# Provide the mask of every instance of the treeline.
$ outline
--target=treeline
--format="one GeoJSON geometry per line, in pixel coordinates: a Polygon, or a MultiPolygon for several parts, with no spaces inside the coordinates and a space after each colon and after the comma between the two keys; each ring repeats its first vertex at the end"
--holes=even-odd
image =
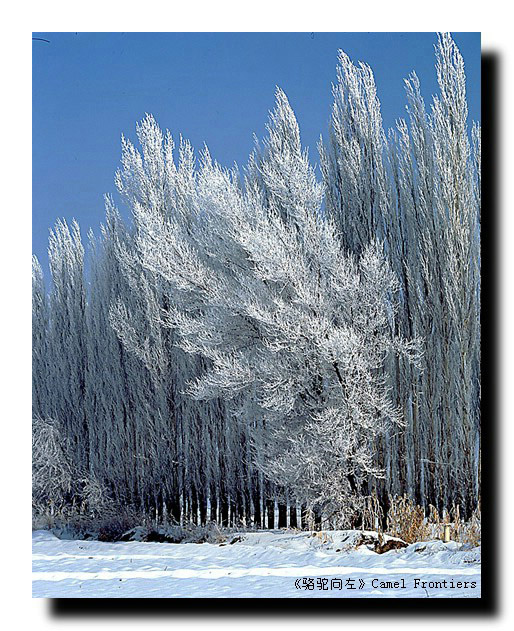
{"type": "Polygon", "coordinates": [[[297,121],[284,93],[279,90],[263,144],[257,144],[244,171],[222,169],[204,149],[198,165],[191,145],[182,138],[177,153],[169,131],[164,134],[149,115],[136,128],[141,149],[122,139],[122,165],[116,176],[117,189],[132,215],[128,226],[108,197],[101,236],[88,235],[89,273],[84,272],[85,253],[78,225],[58,221],[48,241],[51,285],[47,290],[39,262],[33,259],[33,410],[38,459],[33,475],[56,478],[54,485],[35,480],[37,511],[73,501],[94,482],[104,498],[160,519],[269,526],[304,525],[309,513],[331,525],[357,524],[365,497],[375,492],[384,503],[389,494],[406,494],[418,503],[444,509],[458,502],[466,515],[476,507],[480,496],[480,128],[468,129],[464,63],[452,38],[439,35],[435,60],[440,92],[427,111],[415,73],[406,82],[408,119],[384,133],[372,70],[340,53],[329,140],[319,145],[322,181],[318,181],[301,142],[297,121]],[[84,483],[78,486],[56,474],[65,463],[84,483]],[[41,466],[54,458],[54,467],[41,466]]]}

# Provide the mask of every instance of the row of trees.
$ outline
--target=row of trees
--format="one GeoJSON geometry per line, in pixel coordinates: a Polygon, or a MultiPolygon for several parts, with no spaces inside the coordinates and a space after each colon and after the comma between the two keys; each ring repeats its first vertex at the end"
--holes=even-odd
{"type": "Polygon", "coordinates": [[[84,251],[77,223],[58,222],[50,236],[49,257],[52,282],[48,293],[38,260],[33,262],[33,403],[36,428],[52,426],[61,435],[74,468],[104,487],[105,494],[121,504],[181,520],[255,523],[264,526],[297,524],[308,510],[335,525],[355,522],[365,496],[376,490],[380,497],[405,492],[421,503],[447,507],[455,501],[471,511],[480,495],[479,341],[480,189],[480,127],[468,131],[463,60],[449,34],[439,36],[436,67],[441,92],[427,112],[415,74],[406,81],[409,118],[385,135],[372,70],[340,53],[329,141],[319,145],[322,181],[318,181],[301,142],[297,121],[284,93],[278,89],[265,140],[256,146],[244,171],[222,169],[205,148],[197,165],[191,145],[181,138],[177,153],[169,131],[164,134],[150,115],[136,127],[141,149],[122,139],[122,165],[116,176],[117,188],[132,217],[128,227],[109,197],[100,238],[89,235],[90,270],[84,274],[84,251]]]}

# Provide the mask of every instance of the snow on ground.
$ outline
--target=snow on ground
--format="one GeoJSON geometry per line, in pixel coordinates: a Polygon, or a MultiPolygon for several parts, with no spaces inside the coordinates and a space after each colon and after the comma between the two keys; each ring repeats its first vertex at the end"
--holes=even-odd
{"type": "Polygon", "coordinates": [[[436,541],[413,544],[403,549],[377,554],[366,546],[354,547],[360,533],[356,531],[329,532],[319,537],[306,532],[271,531],[240,534],[242,541],[231,542],[237,535],[230,535],[226,544],[180,544],[127,542],[105,543],[96,541],[60,540],[48,531],[35,531],[32,536],[33,550],[33,597],[62,598],[190,598],[201,597],[238,598],[345,598],[368,597],[409,598],[480,598],[480,549],[453,542],[446,544],[436,541]]]}

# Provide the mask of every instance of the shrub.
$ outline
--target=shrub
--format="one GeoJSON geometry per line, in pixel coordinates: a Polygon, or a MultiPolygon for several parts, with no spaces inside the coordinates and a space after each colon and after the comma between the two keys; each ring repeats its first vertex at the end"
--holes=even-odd
{"type": "Polygon", "coordinates": [[[459,505],[454,503],[449,511],[444,510],[441,517],[434,506],[430,505],[426,516],[424,509],[409,499],[407,495],[389,497],[389,509],[387,513],[386,528],[386,533],[400,538],[409,543],[437,539],[442,537],[444,525],[451,525],[451,539],[458,542],[479,546],[481,539],[481,517],[480,506],[474,511],[470,519],[466,522],[461,519],[459,505]]]}
{"type": "Polygon", "coordinates": [[[400,538],[408,543],[426,540],[430,538],[430,531],[425,521],[425,516],[423,508],[417,505],[408,498],[407,495],[393,497],[389,496],[389,509],[387,513],[386,528],[386,532],[391,535],[400,538]]]}

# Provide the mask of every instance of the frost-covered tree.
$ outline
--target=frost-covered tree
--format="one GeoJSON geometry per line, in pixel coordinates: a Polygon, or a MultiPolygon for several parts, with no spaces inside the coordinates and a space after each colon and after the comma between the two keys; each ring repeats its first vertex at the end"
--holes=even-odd
{"type": "Polygon", "coordinates": [[[113,302],[121,295],[127,295],[128,288],[127,281],[120,268],[116,254],[117,249],[129,241],[129,236],[121,218],[114,208],[111,201],[106,199],[106,221],[102,227],[100,239],[90,235],[91,253],[90,287],[87,314],[88,335],[87,344],[86,401],[91,450],[90,468],[94,475],[108,484],[114,497],[120,501],[143,510],[147,509],[146,499],[152,486],[153,470],[148,464],[149,455],[153,453],[155,439],[153,431],[152,414],[157,414],[155,391],[148,373],[138,360],[125,351],[109,321],[109,311],[113,302]]]}
{"type": "Polygon", "coordinates": [[[66,434],[70,442],[77,465],[87,470],[89,454],[89,440],[85,404],[85,376],[87,359],[86,342],[87,333],[86,322],[86,297],[84,281],[84,253],[78,225],[74,220],[70,228],[65,221],[58,221],[50,234],[48,251],[52,283],[50,295],[50,314],[48,328],[48,388],[51,395],[46,414],[64,424],[66,434]]]}
{"type": "Polygon", "coordinates": [[[252,513],[248,479],[251,475],[248,459],[241,456],[248,441],[244,431],[225,417],[223,402],[214,400],[208,403],[193,401],[185,392],[187,382],[201,372],[204,359],[189,356],[177,347],[175,331],[162,326],[162,310],[167,310],[177,300],[175,288],[165,279],[154,274],[143,264],[138,240],[146,220],[145,213],[150,210],[162,221],[180,221],[185,231],[193,228],[195,187],[194,180],[194,161],[192,149],[186,141],[181,141],[178,166],[173,163],[173,142],[168,133],[164,138],[152,117],[147,116],[137,128],[138,139],[142,148],[141,154],[128,140],[123,140],[122,167],[116,177],[118,190],[132,213],[134,227],[131,242],[119,248],[117,256],[132,291],[118,297],[111,307],[110,320],[125,348],[139,358],[152,376],[154,385],[161,398],[158,423],[163,425],[157,434],[166,440],[160,446],[173,456],[170,466],[163,466],[163,458],[157,458],[163,476],[175,479],[173,485],[177,515],[196,519],[198,512],[204,521],[208,515],[225,522],[252,513]]]}
{"type": "Polygon", "coordinates": [[[45,416],[49,409],[52,393],[50,389],[49,376],[48,351],[49,304],[42,269],[37,258],[33,255],[32,260],[32,396],[33,416],[45,416]]]}
{"type": "MultiPolygon", "coordinates": [[[[266,186],[266,196],[254,181],[242,189],[234,172],[221,169],[205,150],[200,171],[191,175],[190,213],[185,223],[176,211],[164,216],[158,204],[138,204],[138,233],[136,239],[144,267],[174,287],[174,304],[163,310],[162,323],[176,330],[180,346],[188,353],[201,355],[209,361],[204,374],[190,384],[189,393],[198,400],[220,397],[228,402],[228,411],[243,423],[259,421],[254,438],[257,464],[268,477],[317,510],[347,508],[359,494],[362,476],[375,472],[370,447],[373,437],[402,420],[388,398],[388,385],[380,376],[380,367],[389,353],[413,356],[414,345],[390,334],[388,321],[394,312],[396,280],[375,243],[364,250],[358,261],[344,254],[334,223],[321,213],[322,191],[301,148],[296,120],[284,94],[277,92],[277,107],[271,116],[265,154],[257,168],[266,186]]],[[[152,144],[160,152],[159,141],[152,144]]]]}
{"type": "Polygon", "coordinates": [[[436,51],[440,96],[434,98],[431,112],[427,112],[421,95],[419,81],[414,73],[406,82],[409,122],[399,119],[396,131],[390,131],[387,142],[381,124],[380,109],[372,74],[367,65],[354,66],[347,56],[341,53],[337,84],[334,89],[334,103],[329,148],[321,147],[322,169],[327,191],[327,210],[342,228],[344,241],[352,251],[359,252],[363,245],[376,234],[383,234],[388,257],[400,283],[401,307],[393,325],[404,337],[419,336],[424,339],[423,370],[418,376],[406,362],[392,362],[386,369],[396,383],[394,399],[402,409],[407,425],[402,437],[383,443],[381,459],[387,469],[388,492],[407,492],[421,501],[446,506],[458,496],[460,502],[470,507],[477,501],[479,480],[479,272],[480,250],[479,225],[480,199],[479,168],[479,127],[473,127],[474,156],[470,149],[463,59],[449,34],[439,35],[436,51]]]}

